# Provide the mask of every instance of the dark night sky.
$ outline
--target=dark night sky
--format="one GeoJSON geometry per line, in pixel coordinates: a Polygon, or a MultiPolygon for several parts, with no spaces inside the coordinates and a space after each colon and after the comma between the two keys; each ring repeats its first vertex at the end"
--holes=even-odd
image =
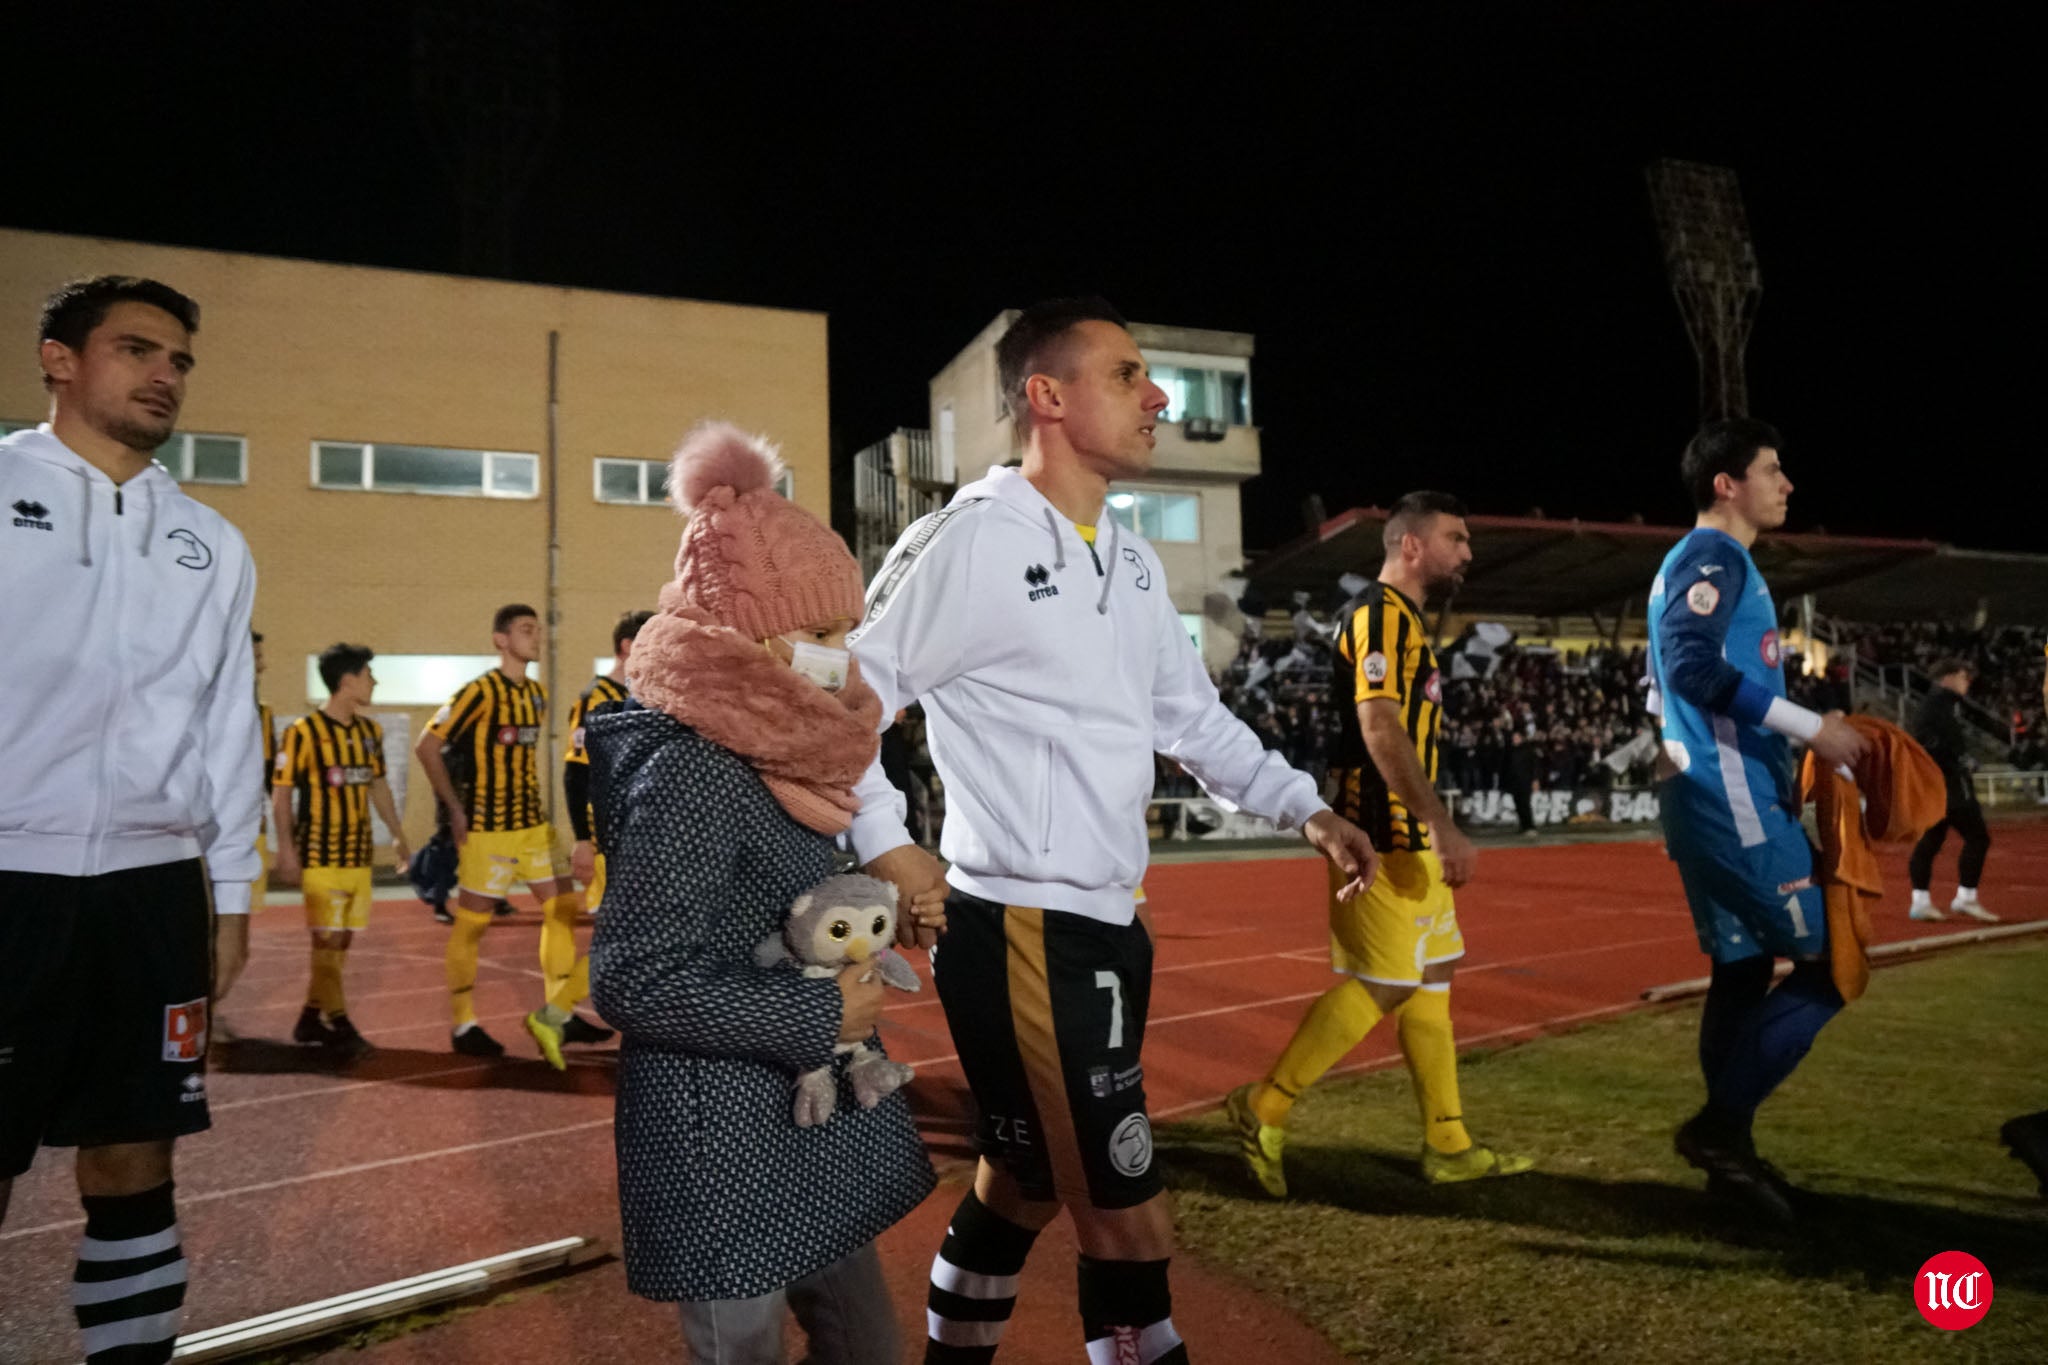
{"type": "MultiPolygon", "coordinates": [[[[1913,24],[1871,5],[1522,5],[1418,21],[1434,5],[1283,23],[1259,7],[745,6],[746,17],[706,20],[694,4],[651,22],[623,7],[571,6],[562,37],[561,118],[526,199],[513,274],[538,281],[825,310],[831,314],[835,455],[926,418],[925,381],[997,310],[1055,293],[1100,291],[1138,320],[1256,332],[1254,390],[1268,473],[1245,487],[1248,549],[1294,535],[1303,497],[1319,491],[1332,512],[1425,485],[1451,487],[1485,512],[1689,520],[1673,469],[1695,415],[1694,363],[1663,275],[1641,173],[1662,155],[1732,164],[1741,174],[1766,286],[1749,362],[1753,409],[1785,430],[1795,526],[2038,551],[2039,455],[2019,422],[2038,272],[2018,181],[2039,163],[2039,118],[2018,32],[1913,24]]],[[[0,223],[434,271],[456,267],[454,199],[412,102],[406,10],[376,3],[313,21],[271,2],[11,15],[1,93],[14,119],[0,223]]]]}

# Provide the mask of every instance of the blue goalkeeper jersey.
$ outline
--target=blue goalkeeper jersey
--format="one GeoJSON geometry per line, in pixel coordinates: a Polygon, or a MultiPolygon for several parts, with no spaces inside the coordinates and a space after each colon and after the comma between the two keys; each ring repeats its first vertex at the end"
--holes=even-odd
{"type": "Polygon", "coordinates": [[[1701,527],[1688,534],[1669,552],[1652,586],[1648,609],[1653,712],[1660,712],[1664,749],[1680,773],[1662,786],[1661,801],[1669,854],[1675,859],[1728,861],[1797,829],[1799,812],[1788,740],[1761,727],[1771,702],[1786,696],[1775,606],[1768,588],[1745,546],[1719,530],[1701,527]]]}

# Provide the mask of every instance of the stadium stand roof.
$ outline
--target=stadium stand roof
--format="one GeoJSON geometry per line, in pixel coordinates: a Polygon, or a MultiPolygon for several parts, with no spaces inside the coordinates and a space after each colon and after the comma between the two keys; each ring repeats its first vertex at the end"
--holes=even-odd
{"type": "MultiPolygon", "coordinates": [[[[1974,618],[1981,603],[1989,623],[2048,621],[2048,556],[1960,550],[1934,542],[1811,534],[1774,534],[1763,537],[1752,552],[1780,604],[1812,592],[1822,612],[1852,620],[1974,618]]],[[[1668,549],[1690,528],[1483,515],[1469,518],[1476,554],[1456,602],[1457,610],[1553,617],[1642,607],[1651,581],[1668,549]]],[[[1384,557],[1380,537],[1389,512],[1373,507],[1350,510],[1324,522],[1317,529],[1250,562],[1244,574],[1255,591],[1268,595],[1304,590],[1325,596],[1335,593],[1340,574],[1374,575],[1384,557]]]]}

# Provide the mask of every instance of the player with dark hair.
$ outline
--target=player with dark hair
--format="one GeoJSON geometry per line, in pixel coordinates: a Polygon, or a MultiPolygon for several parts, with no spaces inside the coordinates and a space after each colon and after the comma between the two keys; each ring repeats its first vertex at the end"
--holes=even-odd
{"type": "Polygon", "coordinates": [[[362,711],[374,696],[373,651],[364,646],[338,643],[321,652],[317,666],[331,697],[316,711],[294,722],[286,732],[274,766],[273,801],[280,838],[275,869],[282,879],[300,879],[311,945],[311,977],[307,999],[292,1033],[295,1043],[324,1046],[344,1062],[373,1050],[348,1017],[343,984],[344,959],[356,932],[367,927],[372,903],[373,832],[370,817],[372,805],[393,835],[395,865],[402,874],[410,859],[386,776],[382,727],[362,711]]]}
{"type": "Polygon", "coordinates": [[[1802,1060],[1818,1033],[1845,1003],[1832,980],[1825,913],[1814,851],[1801,825],[1789,742],[1801,741],[1828,765],[1853,765],[1867,744],[1839,713],[1817,714],[1787,699],[1773,599],[1749,551],[1760,533],[1783,525],[1792,486],[1780,463],[1778,432],[1764,423],[1741,417],[1708,424],[1692,439],[1681,461],[1681,476],[1699,511],[1696,527],[1671,550],[1652,585],[1649,606],[1652,713],[1661,716],[1660,810],[1669,856],[1676,862],[1701,945],[1713,963],[1698,1045],[1708,1102],[1675,1136],[1678,1154],[1710,1176],[1710,1191],[1737,1197],[1779,1222],[1794,1217],[1786,1188],[1756,1153],[1750,1130],[1756,1109],[1802,1060]],[[1791,975],[1773,989],[1774,958],[1791,958],[1791,975]]]}
{"type": "Polygon", "coordinates": [[[538,752],[547,702],[545,686],[526,676],[526,668],[539,658],[543,632],[532,607],[517,603],[503,606],[493,615],[492,638],[500,664],[467,684],[437,712],[413,749],[448,817],[459,856],[457,903],[445,961],[454,1025],[453,1049],[468,1056],[497,1057],[504,1049],[477,1022],[473,998],[481,941],[501,897],[522,879],[542,903],[541,959],[545,998],[551,998],[578,968],[573,924],[581,910],[573,879],[556,869],[553,832],[543,813],[538,752]],[[440,753],[444,744],[468,749],[474,768],[474,786],[466,801],[455,788],[440,753]]]}
{"type": "Polygon", "coordinates": [[[40,363],[52,406],[48,423],[0,439],[0,475],[14,518],[0,545],[0,716],[0,950],[0,1216],[41,1145],[77,1148],[76,1177],[86,1216],[70,1296],[93,1365],[169,1361],[188,1284],[171,1183],[174,1140],[210,1127],[204,1080],[212,997],[233,982],[246,959],[251,885],[258,873],[261,746],[250,635],[256,570],[242,534],[217,512],[186,495],[152,456],[174,432],[194,362],[198,306],[172,287],[134,276],[104,276],[63,286],[41,313],[40,363]]]}
{"type": "Polygon", "coordinates": [[[1388,1015],[1397,1017],[1399,1043],[1412,1078],[1423,1124],[1422,1173],[1433,1184],[1526,1173],[1534,1161],[1476,1143],[1463,1124],[1449,993],[1456,963],[1465,953],[1451,891],[1471,881],[1478,855],[1435,790],[1443,683],[1422,611],[1430,593],[1457,588],[1472,557],[1465,505],[1450,494],[1418,490],[1396,501],[1383,534],[1385,560],[1376,581],[1343,612],[1334,652],[1333,694],[1343,732],[1334,759],[1338,813],[1359,824],[1382,852],[1381,875],[1365,896],[1346,902],[1333,874],[1329,907],[1332,969],[1346,978],[1315,1001],[1265,1080],[1233,1090],[1226,1103],[1247,1167],[1266,1193],[1284,1198],[1284,1126],[1298,1097],[1388,1015]]]}
{"type": "Polygon", "coordinates": [[[1364,834],[1323,805],[1310,778],[1290,768],[1224,707],[1174,609],[1157,554],[1106,514],[1109,483],[1148,472],[1166,398],[1117,312],[1100,300],[1061,300],[1024,311],[997,345],[999,376],[1024,452],[1021,470],[995,469],[903,534],[869,591],[864,622],[848,642],[887,719],[921,697],[949,809],[942,840],[950,872],[909,840],[902,798],[877,759],[861,783],[852,840],[871,873],[897,885],[906,902],[950,882],[944,949],[934,957],[935,982],[977,1109],[981,1163],[931,1269],[927,1362],[988,1361],[1014,1304],[1016,1277],[1039,1229],[1067,1208],[1080,1244],[1079,1303],[1090,1359],[1182,1363],[1188,1355],[1171,1321],[1172,1214],[1153,1156],[1140,1059],[1151,985],[1152,937],[1134,910],[1147,855],[1144,815],[1157,750],[1175,759],[1211,792],[1293,829],[1341,866],[1349,895],[1372,881],[1376,857],[1364,834]]]}

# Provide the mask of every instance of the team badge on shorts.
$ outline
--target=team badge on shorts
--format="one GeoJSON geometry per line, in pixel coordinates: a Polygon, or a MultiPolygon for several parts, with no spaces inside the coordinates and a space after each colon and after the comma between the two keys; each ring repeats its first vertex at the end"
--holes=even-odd
{"type": "Polygon", "coordinates": [[[1362,662],[1362,671],[1368,682],[1375,684],[1383,683],[1387,676],[1388,669],[1386,657],[1383,653],[1376,651],[1367,655],[1362,662]]]}
{"type": "Polygon", "coordinates": [[[1687,592],[1685,600],[1689,608],[1694,614],[1702,616],[1711,616],[1718,606],[1720,595],[1717,588],[1709,581],[1702,579],[1691,587],[1687,592]]]}
{"type": "Polygon", "coordinates": [[[1113,1167],[1122,1175],[1133,1178],[1144,1174],[1151,1165],[1153,1146],[1152,1135],[1147,1118],[1141,1111],[1127,1116],[1115,1129],[1110,1140],[1110,1157],[1113,1167]]]}
{"type": "Polygon", "coordinates": [[[1781,660],[1781,645],[1777,631],[1773,629],[1765,632],[1760,643],[1761,656],[1767,667],[1777,668],[1781,660]]]}
{"type": "Polygon", "coordinates": [[[202,1058],[206,1049],[208,1000],[203,997],[185,1003],[166,1006],[162,1059],[167,1062],[196,1062],[202,1058]]]}

